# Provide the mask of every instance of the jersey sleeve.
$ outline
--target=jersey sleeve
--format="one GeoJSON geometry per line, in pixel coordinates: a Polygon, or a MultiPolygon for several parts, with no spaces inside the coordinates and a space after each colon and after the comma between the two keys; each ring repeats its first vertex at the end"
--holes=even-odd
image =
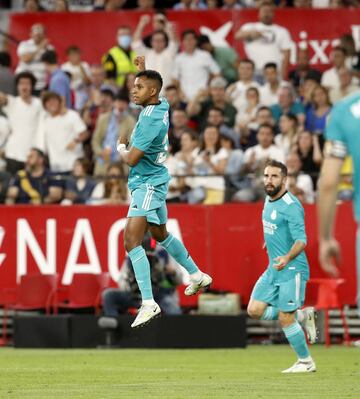
{"type": "Polygon", "coordinates": [[[286,213],[287,223],[288,221],[289,231],[291,236],[294,241],[300,241],[306,244],[307,240],[305,228],[304,213],[303,207],[295,203],[288,208],[286,213]]]}
{"type": "Polygon", "coordinates": [[[155,117],[147,116],[144,115],[141,121],[137,126],[133,141],[132,146],[144,152],[149,148],[154,140],[159,134],[162,128],[163,120],[159,116],[155,117]]]}
{"type": "Polygon", "coordinates": [[[344,134],[344,129],[342,121],[343,116],[340,107],[335,107],[330,115],[325,131],[325,135],[327,142],[324,149],[325,156],[335,157],[340,158],[345,158],[348,152],[346,140],[344,134]]]}

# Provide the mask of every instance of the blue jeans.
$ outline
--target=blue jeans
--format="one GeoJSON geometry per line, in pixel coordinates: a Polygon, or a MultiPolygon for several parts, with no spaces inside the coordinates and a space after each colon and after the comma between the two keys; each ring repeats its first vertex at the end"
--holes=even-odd
{"type": "MultiPolygon", "coordinates": [[[[126,313],[129,308],[134,307],[139,307],[141,300],[134,297],[133,292],[127,292],[114,288],[109,288],[104,291],[102,295],[104,315],[108,317],[116,317],[120,314],[126,313]]],[[[181,314],[181,309],[179,305],[176,291],[170,293],[169,290],[161,289],[157,292],[154,292],[154,298],[164,313],[172,315],[181,314]]]]}

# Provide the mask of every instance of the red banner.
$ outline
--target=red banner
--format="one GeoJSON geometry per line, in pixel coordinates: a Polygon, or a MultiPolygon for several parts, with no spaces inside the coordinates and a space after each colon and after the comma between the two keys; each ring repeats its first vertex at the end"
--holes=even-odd
{"type": "MultiPolygon", "coordinates": [[[[62,284],[69,285],[75,273],[97,273],[108,270],[115,284],[124,257],[123,240],[123,232],[127,207],[102,207],[80,206],[67,207],[53,206],[34,207],[28,206],[1,207],[0,238],[0,290],[14,286],[21,275],[32,272],[58,273],[62,284]]],[[[261,217],[262,204],[229,204],[221,206],[199,206],[177,205],[169,206],[169,218],[168,229],[176,236],[182,239],[195,260],[203,270],[209,272],[214,278],[213,288],[240,293],[244,304],[248,301],[253,285],[267,265],[267,253],[262,249],[263,239],[261,217]]],[[[355,304],[356,293],[355,238],[356,226],[352,217],[352,209],[349,203],[339,207],[337,234],[343,249],[341,274],[347,282],[341,289],[341,299],[343,303],[355,304]]],[[[311,267],[311,277],[324,277],[317,260],[317,233],[315,207],[306,206],[306,223],[308,238],[307,253],[311,267]]],[[[182,304],[196,304],[196,298],[182,298],[182,304]]]]}
{"type": "MultiPolygon", "coordinates": [[[[42,22],[46,27],[50,41],[57,49],[62,61],[65,59],[65,49],[71,45],[79,45],[83,52],[83,58],[90,63],[99,63],[102,55],[114,45],[118,27],[122,25],[128,25],[134,28],[139,20],[141,13],[137,12],[110,12],[74,13],[56,13],[12,14],[10,24],[10,33],[20,40],[28,39],[30,27],[33,23],[42,22]]],[[[356,43],[360,48],[360,9],[352,9],[320,10],[302,9],[282,9],[276,11],[275,23],[286,27],[290,32],[294,43],[292,53],[292,63],[295,63],[296,46],[301,42],[309,47],[311,56],[311,64],[324,69],[329,63],[329,53],[336,40],[344,33],[352,33],[356,43]]],[[[178,35],[186,29],[193,28],[204,33],[210,34],[216,41],[226,40],[230,46],[234,46],[243,55],[241,41],[234,42],[233,38],[234,34],[244,23],[257,21],[257,10],[226,11],[218,10],[216,11],[168,11],[168,19],[173,22],[178,35]]]]}

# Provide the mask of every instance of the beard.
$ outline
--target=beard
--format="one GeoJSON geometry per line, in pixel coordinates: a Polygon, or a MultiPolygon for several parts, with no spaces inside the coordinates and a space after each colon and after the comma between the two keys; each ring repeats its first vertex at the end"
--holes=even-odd
{"type": "Polygon", "coordinates": [[[282,187],[281,185],[277,186],[269,185],[264,187],[266,194],[270,196],[271,198],[275,196],[281,191],[282,187]]]}

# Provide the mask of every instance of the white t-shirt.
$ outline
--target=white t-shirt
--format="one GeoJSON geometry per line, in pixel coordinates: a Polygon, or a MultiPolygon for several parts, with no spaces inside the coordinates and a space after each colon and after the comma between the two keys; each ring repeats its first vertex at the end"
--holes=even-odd
{"type": "Polygon", "coordinates": [[[328,88],[339,88],[340,86],[340,82],[339,78],[338,73],[335,67],[334,67],[324,71],[324,72],[321,79],[321,85],[322,85],[328,88]]]}
{"type": "Polygon", "coordinates": [[[84,157],[82,143],[77,143],[74,150],[70,150],[66,149],[67,145],[79,136],[80,133],[86,131],[86,126],[85,124],[77,112],[72,110],[68,110],[65,114],[53,117],[48,114],[44,117],[43,128],[45,150],[49,157],[50,167],[51,171],[58,172],[68,172],[72,170],[75,160],[80,157],[84,157]]]}
{"type": "Polygon", "coordinates": [[[172,77],[180,82],[180,85],[187,99],[190,100],[197,94],[199,90],[207,88],[210,74],[220,74],[220,68],[208,52],[197,49],[191,54],[182,52],[175,57],[174,67],[172,77]]]}
{"type": "MultiPolygon", "coordinates": [[[[45,88],[47,83],[47,75],[44,64],[41,60],[41,57],[45,51],[55,49],[50,45],[46,48],[39,51],[30,63],[26,63],[21,61],[20,60],[15,72],[17,74],[21,72],[28,71],[32,73],[36,78],[35,90],[41,90],[45,88]]],[[[20,42],[20,43],[17,49],[17,54],[19,58],[25,54],[34,53],[38,50],[38,46],[35,43],[33,39],[20,42]]]]}
{"type": "Polygon", "coordinates": [[[155,52],[154,50],[145,46],[141,40],[132,43],[132,49],[139,55],[144,55],[146,60],[146,65],[147,69],[155,70],[155,71],[159,72],[163,80],[163,85],[162,92],[163,94],[165,88],[170,84],[171,85],[174,60],[178,50],[178,45],[175,41],[170,41],[167,47],[160,53],[155,52]]]}
{"type": "MultiPolygon", "coordinates": [[[[206,163],[204,161],[202,156],[204,152],[200,152],[194,160],[193,167],[193,174],[202,174],[205,176],[211,176],[209,177],[196,177],[192,179],[192,183],[191,187],[203,187],[209,189],[221,190],[225,190],[225,184],[224,177],[218,176],[211,177],[212,174],[216,174],[210,166],[206,163]]],[[[226,149],[221,148],[217,153],[210,155],[210,160],[213,165],[218,165],[220,161],[228,159],[230,154],[226,149]]]]}
{"type": "Polygon", "coordinates": [[[249,148],[245,151],[244,158],[244,163],[248,163],[252,157],[252,154],[255,153],[255,160],[256,162],[260,162],[266,159],[273,159],[280,162],[284,163],[285,159],[284,152],[279,148],[275,145],[273,144],[267,148],[263,148],[260,144],[257,145],[249,148]]]}
{"type": "Polygon", "coordinates": [[[5,146],[5,144],[10,133],[10,126],[9,122],[7,118],[1,115],[0,116],[0,149],[4,148],[5,146]]]}
{"type": "Polygon", "coordinates": [[[262,86],[261,86],[259,90],[260,94],[260,102],[263,106],[267,106],[270,107],[270,106],[278,103],[278,90],[282,87],[289,87],[289,84],[285,81],[281,81],[275,93],[272,91],[269,83],[266,83],[262,86]]]}
{"type": "Polygon", "coordinates": [[[277,134],[274,139],[275,145],[284,152],[285,157],[289,154],[292,142],[291,144],[291,142],[288,136],[280,133],[281,134],[277,134]]]}
{"type": "Polygon", "coordinates": [[[33,97],[31,99],[31,103],[27,103],[20,98],[19,96],[15,97],[8,95],[7,98],[7,104],[3,109],[8,118],[11,130],[11,133],[6,144],[5,149],[6,157],[21,162],[25,162],[30,149],[36,145],[36,138],[42,107],[40,99],[33,97]]]}
{"type": "Polygon", "coordinates": [[[276,24],[266,25],[261,22],[256,22],[254,23],[246,23],[241,28],[242,31],[246,31],[255,30],[261,32],[263,36],[254,40],[244,42],[245,51],[248,58],[254,61],[256,70],[261,72],[266,64],[270,62],[276,63],[280,71],[283,56],[282,51],[285,50],[290,50],[292,45],[291,38],[289,31],[285,28],[276,24]]]}
{"type": "Polygon", "coordinates": [[[307,174],[300,173],[297,177],[296,180],[296,187],[304,192],[304,199],[305,203],[311,204],[314,203],[315,195],[313,187],[313,183],[311,177],[307,174]]]}
{"type": "Polygon", "coordinates": [[[256,88],[260,91],[260,86],[258,82],[254,81],[248,82],[249,83],[245,83],[242,81],[238,81],[231,85],[230,85],[227,91],[228,96],[232,104],[237,110],[239,112],[241,111],[246,104],[246,92],[248,88],[252,87],[256,88]]]}

